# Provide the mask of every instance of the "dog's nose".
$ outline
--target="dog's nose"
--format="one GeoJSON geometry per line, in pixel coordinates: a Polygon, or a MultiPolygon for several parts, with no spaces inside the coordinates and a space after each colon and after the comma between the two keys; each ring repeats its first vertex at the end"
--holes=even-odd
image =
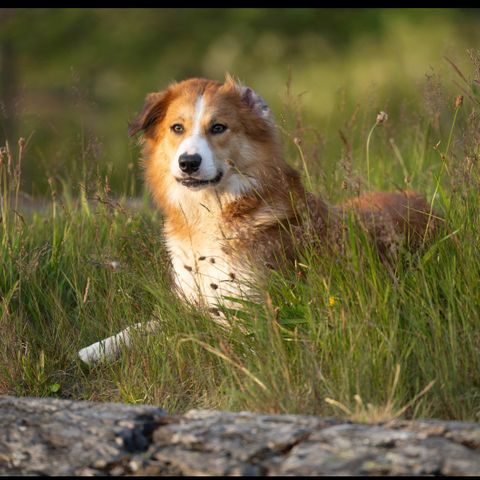
{"type": "Polygon", "coordinates": [[[189,174],[196,172],[199,168],[202,160],[202,157],[198,154],[189,154],[185,153],[179,156],[179,166],[182,172],[189,174]]]}

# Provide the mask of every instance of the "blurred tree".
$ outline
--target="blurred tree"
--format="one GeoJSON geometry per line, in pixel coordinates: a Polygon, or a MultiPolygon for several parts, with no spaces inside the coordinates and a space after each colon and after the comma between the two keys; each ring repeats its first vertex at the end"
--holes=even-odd
{"type": "MultiPolygon", "coordinates": [[[[2,122],[3,132],[2,145],[5,140],[14,141],[17,134],[15,105],[18,93],[17,91],[18,83],[17,67],[13,42],[11,38],[5,36],[0,39],[0,108],[1,116],[6,120],[2,122]]],[[[0,12],[0,29],[14,13],[14,9],[2,9],[0,12]]]]}

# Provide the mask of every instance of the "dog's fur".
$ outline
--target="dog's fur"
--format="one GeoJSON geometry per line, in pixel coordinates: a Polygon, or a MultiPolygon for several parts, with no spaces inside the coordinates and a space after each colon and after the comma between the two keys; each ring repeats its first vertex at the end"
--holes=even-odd
{"type": "Polygon", "coordinates": [[[305,191],[298,172],[286,163],[283,157],[279,135],[269,108],[258,94],[227,76],[223,83],[197,78],[171,84],[165,91],[148,95],[142,111],[129,125],[130,136],[143,131],[143,158],[146,182],[165,219],[165,240],[171,259],[176,292],[184,299],[217,315],[218,303],[232,304],[223,297],[255,297],[253,284],[271,268],[281,268],[294,261],[298,245],[315,238],[317,247],[328,253],[334,245],[341,245],[347,212],[351,212],[368,233],[383,258],[388,258],[401,243],[415,250],[434,230],[435,222],[429,205],[421,195],[411,191],[394,193],[374,192],[352,199],[341,205],[333,206],[305,191]],[[180,168],[183,154],[201,156],[201,162],[196,171],[187,173],[180,168]]]}

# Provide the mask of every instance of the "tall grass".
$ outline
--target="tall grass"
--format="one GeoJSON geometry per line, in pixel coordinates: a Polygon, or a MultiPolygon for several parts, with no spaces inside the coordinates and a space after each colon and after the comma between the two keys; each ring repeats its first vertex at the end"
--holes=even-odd
{"type": "Polygon", "coordinates": [[[58,180],[50,179],[52,195],[41,211],[25,209],[19,189],[24,141],[15,150],[9,146],[1,151],[0,176],[1,195],[0,344],[0,393],[157,404],[171,412],[181,412],[193,407],[345,416],[368,422],[398,417],[433,417],[477,420],[480,414],[480,266],[479,243],[480,219],[479,191],[480,123],[478,97],[473,89],[463,105],[454,107],[452,99],[442,114],[448,120],[435,127],[432,117],[414,115],[402,124],[392,117],[366,138],[375,117],[345,122],[335,143],[338,157],[327,160],[301,123],[289,130],[288,120],[282,124],[289,160],[307,172],[312,189],[336,201],[365,189],[365,151],[369,157],[368,180],[373,188],[413,188],[426,192],[435,210],[445,218],[445,227],[435,241],[415,256],[403,251],[395,263],[385,266],[356,227],[349,224],[349,244],[345,256],[327,254],[326,250],[312,246],[304,250],[293,272],[272,274],[264,290],[264,303],[245,303],[230,331],[177,300],[170,288],[168,260],[163,244],[161,215],[145,201],[134,208],[123,198],[113,200],[105,179],[97,181],[95,189],[85,187],[79,199],[71,198],[69,185],[63,185],[63,195],[57,195],[58,180]],[[78,349],[134,323],[154,318],[160,322],[162,328],[148,337],[139,336],[117,361],[88,369],[75,357],[78,349]]]}

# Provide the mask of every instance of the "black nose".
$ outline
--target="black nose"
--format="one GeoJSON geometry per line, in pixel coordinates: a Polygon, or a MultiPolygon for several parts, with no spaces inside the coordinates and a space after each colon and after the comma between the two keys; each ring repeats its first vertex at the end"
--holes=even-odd
{"type": "Polygon", "coordinates": [[[202,157],[198,154],[189,154],[185,153],[179,156],[179,166],[182,172],[189,174],[196,172],[199,168],[202,160],[202,157]]]}

